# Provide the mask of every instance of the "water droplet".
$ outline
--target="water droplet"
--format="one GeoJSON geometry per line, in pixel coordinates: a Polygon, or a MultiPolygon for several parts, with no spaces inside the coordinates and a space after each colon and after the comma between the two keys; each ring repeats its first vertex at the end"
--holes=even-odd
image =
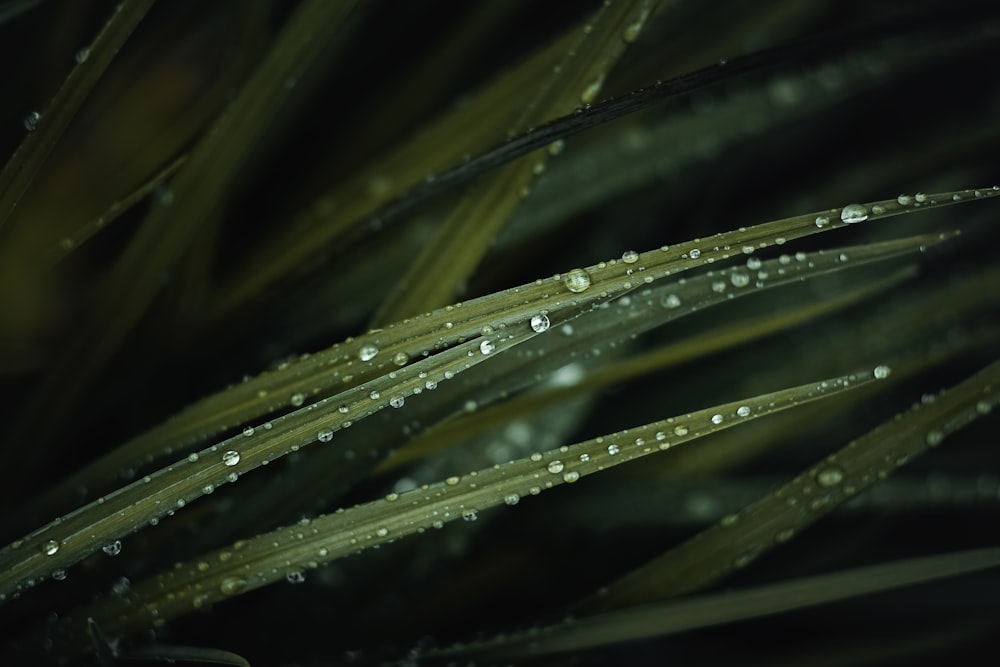
{"type": "Polygon", "coordinates": [[[33,111],[27,114],[23,120],[23,124],[26,130],[30,132],[36,129],[42,117],[40,113],[36,111],[33,111]]]}
{"type": "Polygon", "coordinates": [[[748,274],[740,271],[734,271],[730,276],[730,281],[734,287],[743,287],[749,284],[750,278],[748,274]]]}
{"type": "Polygon", "coordinates": [[[220,591],[222,594],[227,596],[236,595],[243,591],[246,587],[247,583],[244,579],[237,577],[227,577],[220,583],[220,591]]]}
{"type": "Polygon", "coordinates": [[[546,314],[537,314],[532,317],[530,321],[530,325],[533,331],[540,333],[549,329],[550,325],[550,321],[546,314]]]}
{"type": "Polygon", "coordinates": [[[88,60],[90,53],[90,47],[85,47],[78,50],[75,55],[75,60],[78,64],[82,64],[88,60]]]}
{"type": "Polygon", "coordinates": [[[379,537],[385,537],[387,536],[389,532],[387,528],[385,527],[379,527],[376,531],[376,535],[379,537]]]}
{"type": "Polygon", "coordinates": [[[578,293],[582,292],[589,288],[591,282],[591,278],[588,272],[582,269],[572,269],[563,279],[565,285],[571,292],[578,293]]]}
{"type": "Polygon", "coordinates": [[[240,460],[240,456],[239,452],[233,450],[229,450],[224,453],[222,459],[224,465],[230,467],[234,466],[238,464],[240,460]]]}
{"type": "Polygon", "coordinates": [[[695,259],[700,258],[701,252],[699,249],[692,249],[689,253],[689,257],[693,259],[695,259]]]}
{"type": "Polygon", "coordinates": [[[53,571],[51,575],[53,580],[61,581],[66,580],[67,574],[65,569],[60,568],[53,571]]]}
{"type": "Polygon", "coordinates": [[[328,429],[324,429],[317,433],[317,440],[324,443],[332,441],[334,434],[333,430],[328,429]]]}
{"type": "Polygon", "coordinates": [[[457,485],[461,479],[457,476],[451,476],[447,478],[446,477],[445,483],[452,486],[457,485]]]}
{"type": "Polygon", "coordinates": [[[291,406],[298,407],[303,405],[305,397],[302,393],[296,393],[291,396],[290,400],[291,406]]]}
{"type": "Polygon", "coordinates": [[[608,444],[607,450],[608,454],[612,455],[616,455],[618,454],[620,450],[618,445],[614,444],[610,444],[609,446],[608,444]]]}
{"type": "Polygon", "coordinates": [[[711,418],[711,422],[716,425],[717,425],[721,424],[724,420],[724,419],[723,415],[719,414],[714,414],[711,418]]]}
{"type": "Polygon", "coordinates": [[[379,348],[372,344],[366,344],[360,348],[358,355],[360,360],[364,362],[372,360],[379,352],[379,348]]]}
{"type": "Polygon", "coordinates": [[[944,440],[944,434],[941,430],[935,429],[928,432],[925,439],[926,444],[930,447],[936,447],[944,440]]]}
{"type": "Polygon", "coordinates": [[[547,468],[550,473],[557,474],[563,471],[564,465],[560,460],[556,460],[549,462],[547,468]]]}
{"type": "Polygon", "coordinates": [[[563,476],[563,480],[567,483],[572,483],[576,482],[580,478],[580,474],[576,471],[567,471],[563,476]]]}
{"type": "Polygon", "coordinates": [[[673,309],[679,307],[681,304],[681,299],[675,294],[670,294],[665,296],[661,300],[661,305],[666,308],[673,309]]]}
{"type": "Polygon", "coordinates": [[[843,470],[835,466],[830,466],[819,470],[816,474],[816,480],[819,485],[825,487],[831,487],[840,484],[844,478],[844,474],[843,470]]]}
{"type": "Polygon", "coordinates": [[[890,375],[891,371],[890,367],[886,365],[879,365],[874,368],[873,372],[873,376],[877,379],[885,379],[890,375]]]}
{"type": "Polygon", "coordinates": [[[107,544],[102,547],[102,551],[106,554],[110,556],[115,556],[120,553],[122,548],[122,544],[120,540],[116,540],[107,544]]]}
{"type": "Polygon", "coordinates": [[[815,218],[815,225],[817,228],[821,228],[825,226],[829,223],[829,217],[821,215],[815,218]]]}
{"type": "Polygon", "coordinates": [[[746,262],[746,266],[750,271],[755,271],[759,270],[762,266],[762,262],[759,258],[755,257],[750,257],[746,262]]]}
{"type": "Polygon", "coordinates": [[[391,407],[395,408],[399,408],[403,407],[405,400],[403,396],[398,396],[391,399],[389,403],[391,407]]]}
{"type": "Polygon", "coordinates": [[[377,390],[372,390],[369,395],[372,400],[378,400],[380,397],[380,392],[377,390]]]}
{"type": "Polygon", "coordinates": [[[927,200],[927,195],[923,193],[916,193],[914,196],[915,201],[919,203],[925,203],[927,200]]]}
{"type": "Polygon", "coordinates": [[[844,223],[849,224],[859,223],[868,219],[868,210],[865,206],[858,204],[851,204],[844,207],[841,212],[841,219],[844,223]]]}
{"type": "Polygon", "coordinates": [[[741,417],[748,417],[751,413],[751,409],[747,406],[741,406],[737,409],[736,414],[741,417]]]}
{"type": "Polygon", "coordinates": [[[494,343],[489,340],[485,340],[480,343],[480,350],[483,355],[487,355],[495,351],[496,348],[494,343]]]}
{"type": "Polygon", "coordinates": [[[676,436],[686,436],[689,432],[688,428],[683,425],[676,425],[673,430],[676,436]]]}
{"type": "Polygon", "coordinates": [[[635,251],[629,250],[624,252],[621,258],[624,263],[629,264],[635,263],[639,258],[639,254],[635,251]]]}
{"type": "Polygon", "coordinates": [[[405,352],[401,351],[396,353],[393,357],[393,363],[398,366],[405,366],[409,362],[410,356],[405,352]]]}
{"type": "Polygon", "coordinates": [[[250,437],[254,435],[255,430],[253,426],[246,426],[243,430],[243,435],[246,437],[250,437]]]}
{"type": "Polygon", "coordinates": [[[200,457],[198,453],[194,452],[190,453],[187,458],[188,462],[194,463],[198,461],[200,457]]]}
{"type": "Polygon", "coordinates": [[[60,546],[60,542],[56,540],[49,540],[41,545],[41,551],[43,555],[52,556],[56,554],[59,550],[60,546]]]}
{"type": "Polygon", "coordinates": [[[912,202],[912,198],[908,195],[902,194],[897,197],[897,201],[899,205],[904,206],[909,206],[912,202]]]}
{"type": "Polygon", "coordinates": [[[512,506],[518,504],[520,497],[519,495],[515,493],[505,495],[504,500],[505,504],[512,506]]]}

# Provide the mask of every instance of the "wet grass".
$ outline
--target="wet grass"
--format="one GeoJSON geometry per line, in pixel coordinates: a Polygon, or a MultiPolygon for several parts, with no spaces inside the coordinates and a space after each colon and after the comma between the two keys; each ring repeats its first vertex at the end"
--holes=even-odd
{"type": "Polygon", "coordinates": [[[0,571],[6,664],[114,664],[125,658],[261,664],[512,662],[755,664],[891,664],[954,659],[987,645],[997,626],[984,611],[996,584],[994,522],[1000,488],[992,429],[998,395],[996,269],[998,98],[994,78],[1000,14],[990,3],[867,3],[728,2],[494,3],[144,2],[12,3],[0,17],[10,75],[0,113],[0,146],[8,157],[0,177],[0,353],[4,452],[0,571]],[[29,62],[13,56],[46,43],[29,62]]]}

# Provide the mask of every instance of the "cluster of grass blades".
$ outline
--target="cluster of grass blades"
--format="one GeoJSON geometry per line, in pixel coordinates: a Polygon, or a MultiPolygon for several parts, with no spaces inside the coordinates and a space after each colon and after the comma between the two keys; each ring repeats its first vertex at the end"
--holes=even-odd
{"type": "Polygon", "coordinates": [[[989,2],[849,2],[634,0],[576,3],[482,2],[64,1],[0,3],[8,75],[0,121],[0,362],[4,455],[0,533],[0,663],[15,665],[175,661],[196,664],[805,664],[931,664],[975,654],[1000,630],[991,609],[1000,550],[991,530],[1000,496],[1000,459],[992,447],[1000,389],[997,244],[1000,101],[991,66],[1000,55],[1000,8],[989,2]]]}

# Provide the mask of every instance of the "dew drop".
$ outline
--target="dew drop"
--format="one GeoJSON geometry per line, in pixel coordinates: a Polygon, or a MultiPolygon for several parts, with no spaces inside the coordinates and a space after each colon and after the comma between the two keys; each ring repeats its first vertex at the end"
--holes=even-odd
{"type": "Polygon", "coordinates": [[[556,460],[549,462],[547,468],[550,473],[557,474],[563,471],[564,465],[560,460],[556,460]]]}
{"type": "Polygon", "coordinates": [[[60,568],[53,571],[51,575],[53,580],[61,581],[66,580],[67,574],[65,569],[60,568]]]}
{"type": "Polygon", "coordinates": [[[49,540],[41,545],[41,551],[43,555],[52,556],[56,554],[59,550],[60,546],[60,542],[56,540],[49,540]]]}
{"type": "Polygon", "coordinates": [[[106,544],[102,547],[102,551],[106,554],[110,556],[115,556],[120,553],[122,548],[122,544],[120,540],[116,540],[106,544]]]}
{"type": "Polygon", "coordinates": [[[879,365],[874,368],[873,372],[873,376],[877,379],[884,379],[888,377],[891,372],[891,368],[886,365],[879,365]]]}
{"type": "Polygon", "coordinates": [[[693,259],[695,259],[700,258],[701,252],[699,249],[692,249],[689,253],[689,257],[693,259]]]}
{"type": "Polygon", "coordinates": [[[897,198],[898,204],[902,206],[909,206],[912,202],[912,198],[908,195],[904,194],[900,194],[897,198]]]}
{"type": "Polygon", "coordinates": [[[678,308],[681,304],[681,299],[675,294],[670,294],[665,296],[661,300],[661,305],[666,308],[671,309],[678,308]]]}
{"type": "Polygon", "coordinates": [[[755,257],[750,257],[746,262],[746,266],[750,271],[755,271],[759,270],[762,266],[762,262],[759,258],[755,257]]]}
{"type": "Polygon", "coordinates": [[[549,329],[550,325],[550,321],[546,314],[537,314],[532,317],[530,321],[530,325],[533,331],[540,333],[549,329]]]}
{"type": "Polygon", "coordinates": [[[495,351],[496,348],[494,343],[489,340],[485,340],[481,342],[479,347],[482,354],[487,355],[495,351]]]}
{"type": "Polygon", "coordinates": [[[396,353],[393,357],[393,363],[398,366],[405,366],[409,362],[410,356],[405,352],[401,351],[396,353]]]}
{"type": "Polygon", "coordinates": [[[504,501],[506,505],[512,506],[518,504],[520,500],[520,496],[515,493],[511,493],[513,494],[508,494],[504,497],[504,501]]]}
{"type": "Polygon", "coordinates": [[[841,219],[844,223],[849,224],[859,223],[868,219],[868,210],[865,206],[858,204],[851,204],[844,207],[841,212],[841,219]]]}
{"type": "Polygon", "coordinates": [[[254,435],[255,431],[254,427],[252,426],[246,426],[243,430],[242,432],[245,437],[250,437],[254,435]]]}
{"type": "Polygon", "coordinates": [[[639,258],[639,254],[635,251],[629,250],[624,252],[621,258],[624,263],[629,264],[634,264],[639,258]]]}
{"type": "Polygon", "coordinates": [[[246,580],[238,577],[227,577],[220,583],[220,592],[224,595],[230,596],[239,594],[241,592],[245,589],[247,584],[246,580]]]}
{"type": "Polygon", "coordinates": [[[689,431],[687,427],[683,425],[676,425],[673,430],[676,436],[686,436],[689,431]]]}
{"type": "Polygon", "coordinates": [[[620,450],[618,445],[614,444],[610,444],[607,448],[608,454],[612,455],[616,455],[618,454],[620,450]]]}
{"type": "Polygon", "coordinates": [[[579,472],[575,471],[567,471],[563,476],[563,480],[567,483],[573,483],[579,480],[580,476],[579,472]]]}
{"type": "Polygon", "coordinates": [[[750,415],[752,410],[747,406],[741,406],[737,409],[736,414],[741,417],[746,417],[750,415]]]}
{"type": "Polygon", "coordinates": [[[396,396],[389,401],[390,406],[394,408],[399,408],[403,407],[405,401],[404,397],[400,396],[396,396]]]}
{"type": "Polygon", "coordinates": [[[565,285],[571,292],[578,293],[582,292],[589,288],[591,281],[590,273],[583,269],[573,269],[564,277],[563,281],[565,285]]]}
{"type": "Polygon", "coordinates": [[[825,487],[831,487],[840,484],[844,478],[843,470],[834,466],[830,466],[819,470],[816,475],[816,480],[819,485],[825,487]]]}
{"type": "Polygon", "coordinates": [[[377,390],[372,390],[369,395],[372,400],[378,400],[380,397],[380,392],[377,390]]]}
{"type": "Polygon", "coordinates": [[[928,432],[925,439],[926,444],[930,447],[935,447],[939,445],[944,439],[944,435],[942,431],[937,429],[935,429],[928,432]]]}
{"type": "Polygon", "coordinates": [[[233,450],[229,450],[224,453],[222,459],[224,465],[230,467],[234,466],[238,464],[240,460],[240,456],[239,452],[233,450]]]}
{"type": "Polygon", "coordinates": [[[328,429],[324,429],[317,433],[317,440],[324,443],[332,441],[334,434],[333,430],[328,429]]]}
{"type": "Polygon", "coordinates": [[[40,113],[36,111],[33,111],[27,114],[23,120],[23,124],[26,130],[30,132],[36,129],[42,117],[40,113]]]}
{"type": "Polygon", "coordinates": [[[470,509],[462,511],[462,516],[463,520],[468,521],[476,521],[478,517],[477,511],[470,509]]]}
{"type": "Polygon", "coordinates": [[[303,405],[305,397],[302,393],[296,393],[291,396],[290,400],[291,406],[298,407],[303,405]]]}
{"type": "Polygon", "coordinates": [[[748,274],[740,271],[734,271],[730,276],[730,281],[734,287],[744,287],[748,285],[750,281],[750,278],[748,274]]]}
{"type": "Polygon", "coordinates": [[[829,224],[829,217],[820,215],[816,217],[814,223],[817,228],[821,228],[829,224]]]}
{"type": "Polygon", "coordinates": [[[724,419],[723,415],[719,414],[714,414],[711,418],[711,422],[716,425],[717,425],[721,424],[724,420],[724,419]]]}
{"type": "Polygon", "coordinates": [[[75,55],[75,60],[78,64],[82,64],[88,60],[90,53],[90,47],[85,47],[78,50],[75,55]]]}
{"type": "Polygon", "coordinates": [[[928,199],[926,194],[922,193],[916,193],[914,196],[915,201],[918,203],[925,203],[928,199]]]}
{"type": "Polygon", "coordinates": [[[368,344],[361,347],[358,354],[359,359],[364,362],[372,360],[379,352],[379,348],[372,344],[368,344]]]}

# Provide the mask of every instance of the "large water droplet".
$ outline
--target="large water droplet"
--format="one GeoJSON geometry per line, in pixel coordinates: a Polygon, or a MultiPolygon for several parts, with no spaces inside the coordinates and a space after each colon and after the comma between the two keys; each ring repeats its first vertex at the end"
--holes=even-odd
{"type": "Polygon", "coordinates": [[[409,361],[409,355],[405,352],[401,351],[396,353],[393,357],[393,363],[398,366],[405,366],[409,361]]]}
{"type": "Polygon", "coordinates": [[[868,219],[868,210],[865,206],[858,204],[851,204],[844,207],[841,212],[841,219],[844,223],[849,224],[859,223],[868,219]]]}
{"type": "Polygon", "coordinates": [[[533,331],[540,333],[549,329],[550,325],[550,321],[546,314],[537,314],[532,317],[530,321],[530,325],[533,331]]]}
{"type": "Polygon", "coordinates": [[[366,344],[360,348],[358,356],[361,361],[366,362],[371,360],[379,353],[379,348],[372,344],[366,344]]]}
{"type": "Polygon", "coordinates": [[[495,351],[495,344],[489,340],[485,340],[480,343],[480,350],[483,355],[487,355],[495,351]]]}
{"type": "Polygon", "coordinates": [[[317,440],[324,443],[332,441],[334,434],[333,430],[325,429],[321,430],[317,433],[317,440]]]}
{"type": "Polygon", "coordinates": [[[876,379],[885,379],[890,375],[891,371],[890,367],[886,365],[880,365],[874,368],[873,375],[876,379]]]}
{"type": "Polygon", "coordinates": [[[42,554],[49,556],[55,555],[59,550],[61,545],[59,541],[55,540],[48,540],[41,545],[41,550],[42,554]]]}
{"type": "Polygon", "coordinates": [[[547,468],[550,473],[557,474],[563,471],[564,465],[561,461],[555,460],[550,462],[547,466],[547,468]]]}
{"type": "Polygon", "coordinates": [[[116,540],[107,544],[102,547],[102,551],[106,554],[110,556],[115,556],[120,553],[122,548],[122,544],[120,540],[116,540]]]}
{"type": "Polygon", "coordinates": [[[572,269],[564,278],[564,284],[571,292],[578,293],[582,292],[589,288],[591,281],[590,273],[582,269],[572,269]]]}
{"type": "Polygon", "coordinates": [[[639,258],[639,255],[636,251],[630,250],[623,253],[622,257],[622,261],[627,264],[631,264],[636,262],[639,258]]]}
{"type": "Polygon", "coordinates": [[[233,450],[229,450],[224,453],[222,459],[224,465],[230,467],[234,466],[238,464],[240,460],[240,456],[239,452],[233,450]]]}
{"type": "Polygon", "coordinates": [[[236,595],[243,591],[246,587],[247,583],[244,579],[237,577],[227,577],[220,583],[220,591],[222,594],[227,596],[236,595]]]}

